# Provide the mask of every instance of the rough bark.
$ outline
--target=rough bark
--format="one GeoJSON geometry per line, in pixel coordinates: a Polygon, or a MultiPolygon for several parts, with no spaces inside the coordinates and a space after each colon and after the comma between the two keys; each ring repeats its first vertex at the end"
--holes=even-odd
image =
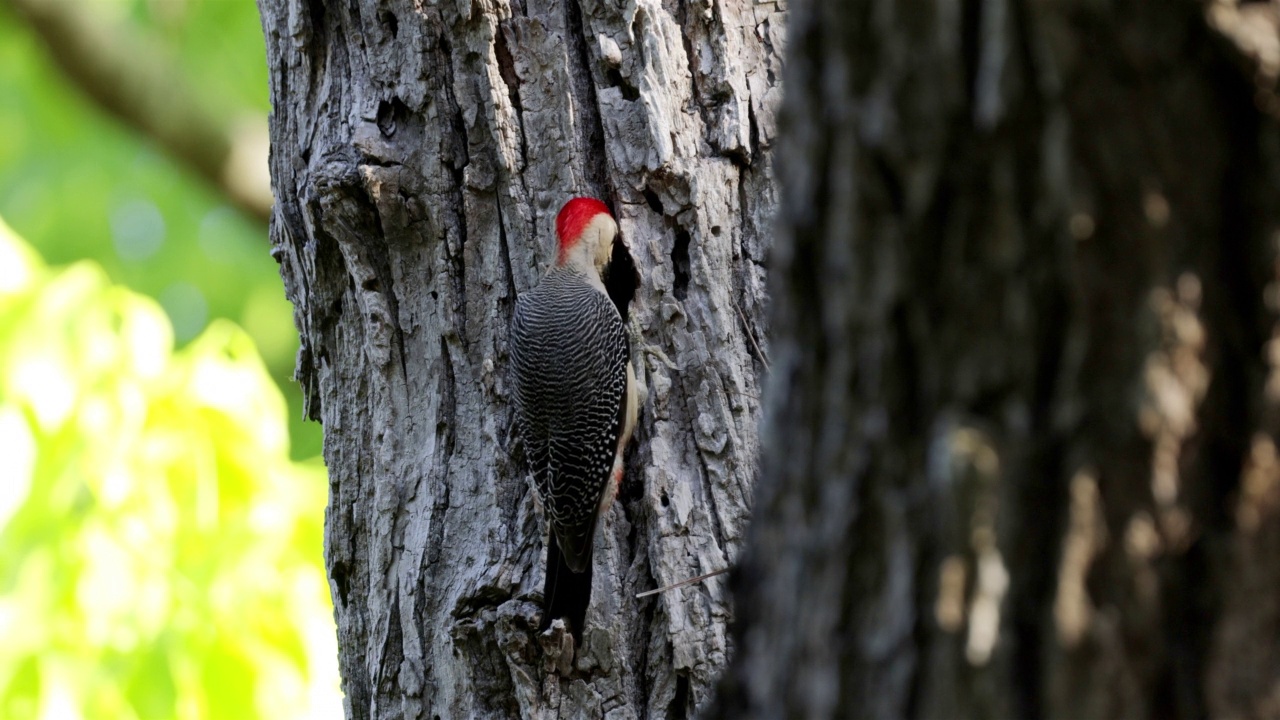
{"type": "Polygon", "coordinates": [[[728,566],[742,545],[757,468],[758,381],[763,372],[763,268],[775,198],[770,164],[783,32],[781,3],[535,0],[461,2],[261,0],[271,74],[271,169],[276,199],[270,235],[302,338],[297,370],[311,416],[323,423],[331,489],[325,537],[348,718],[684,717],[703,704],[730,651],[724,578],[638,601],[635,593],[728,566]],[[573,664],[536,634],[544,528],[528,485],[508,403],[506,333],[515,296],[535,284],[550,257],[553,216],[566,199],[579,194],[599,196],[613,207],[643,280],[630,312],[634,362],[648,389],[622,492],[597,539],[594,596],[583,646],[573,664]]]}
{"type": "Polygon", "coordinates": [[[761,492],[735,593],[738,649],[714,713],[725,718],[838,717],[1171,718],[1280,716],[1280,373],[1279,335],[1280,161],[1277,4],[981,0],[922,2],[798,0],[793,6],[779,164],[781,226],[773,264],[773,368],[766,412],[761,492]]]}

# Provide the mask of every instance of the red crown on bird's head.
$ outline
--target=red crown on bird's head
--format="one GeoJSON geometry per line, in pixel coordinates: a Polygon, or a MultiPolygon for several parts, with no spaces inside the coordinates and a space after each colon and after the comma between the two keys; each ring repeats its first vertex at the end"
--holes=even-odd
{"type": "Polygon", "coordinates": [[[564,262],[568,252],[577,242],[585,229],[596,216],[603,214],[612,217],[606,205],[598,199],[587,197],[577,197],[568,201],[558,213],[556,221],[556,231],[558,239],[558,262],[564,262]]]}

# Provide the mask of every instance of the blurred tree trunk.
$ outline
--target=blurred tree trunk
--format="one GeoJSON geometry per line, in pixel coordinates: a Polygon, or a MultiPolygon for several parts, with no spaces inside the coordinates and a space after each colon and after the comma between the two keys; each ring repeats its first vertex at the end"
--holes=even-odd
{"type": "Polygon", "coordinates": [[[783,28],[781,3],[731,4],[685,1],[526,0],[438,3],[410,0],[260,0],[272,82],[271,169],[276,199],[270,234],[303,342],[296,369],[313,417],[323,423],[331,489],[325,549],[334,598],[348,718],[684,717],[705,701],[728,656],[726,592],[722,578],[642,600],[635,593],[728,566],[742,543],[756,475],[765,257],[775,197],[768,153],[774,137],[783,28]],[[628,465],[628,479],[597,540],[595,587],[584,646],[570,668],[536,634],[544,527],[534,508],[508,406],[506,333],[515,296],[535,285],[551,255],[553,218],[563,202],[579,193],[601,197],[614,208],[643,280],[631,310],[634,356],[650,391],[628,465]]]}
{"type": "Polygon", "coordinates": [[[793,5],[779,163],[782,226],[772,265],[774,393],[767,400],[761,492],[735,592],[738,649],[717,701],[717,717],[1111,718],[1280,717],[1280,344],[1276,337],[1280,298],[1280,149],[1278,4],[966,0],[953,3],[801,0],[793,5]]]}

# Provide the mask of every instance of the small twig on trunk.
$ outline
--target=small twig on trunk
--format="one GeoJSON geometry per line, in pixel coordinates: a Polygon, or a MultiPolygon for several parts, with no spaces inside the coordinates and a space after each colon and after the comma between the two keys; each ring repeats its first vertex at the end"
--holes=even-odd
{"type": "Polygon", "coordinates": [[[726,568],[720,570],[681,581],[667,586],[637,594],[636,597],[638,599],[662,593],[699,582],[728,572],[730,568],[726,568]]]}
{"type": "Polygon", "coordinates": [[[738,303],[735,300],[734,306],[737,313],[743,324],[746,334],[760,359],[765,367],[766,371],[770,370],[770,365],[768,360],[755,338],[751,327],[738,303]]]}

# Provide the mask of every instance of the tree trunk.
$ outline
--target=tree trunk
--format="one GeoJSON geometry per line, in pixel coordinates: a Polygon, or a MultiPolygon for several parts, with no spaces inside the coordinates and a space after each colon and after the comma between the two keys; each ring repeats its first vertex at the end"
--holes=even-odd
{"type": "Polygon", "coordinates": [[[774,392],[767,401],[761,492],[734,597],[742,632],[713,715],[726,718],[922,717],[931,718],[1280,717],[1280,341],[1279,337],[1280,149],[1276,3],[963,0],[957,3],[799,1],[793,6],[779,164],[781,230],[772,265],[774,392]]]}
{"type": "Polygon", "coordinates": [[[763,277],[775,197],[770,163],[783,31],[780,3],[531,1],[438,3],[403,0],[260,0],[272,82],[271,169],[276,199],[270,234],[302,339],[297,369],[311,416],[323,423],[331,489],[325,548],[336,612],[347,715],[352,718],[684,717],[704,702],[729,655],[727,595],[722,578],[637,601],[635,594],[732,564],[743,541],[757,470],[758,383],[764,369],[763,277]],[[554,213],[573,195],[594,195],[611,204],[643,279],[629,318],[638,376],[649,386],[621,495],[597,537],[595,584],[584,642],[573,663],[536,633],[545,527],[530,492],[508,400],[506,335],[515,296],[535,285],[551,256],[554,213]]]}

